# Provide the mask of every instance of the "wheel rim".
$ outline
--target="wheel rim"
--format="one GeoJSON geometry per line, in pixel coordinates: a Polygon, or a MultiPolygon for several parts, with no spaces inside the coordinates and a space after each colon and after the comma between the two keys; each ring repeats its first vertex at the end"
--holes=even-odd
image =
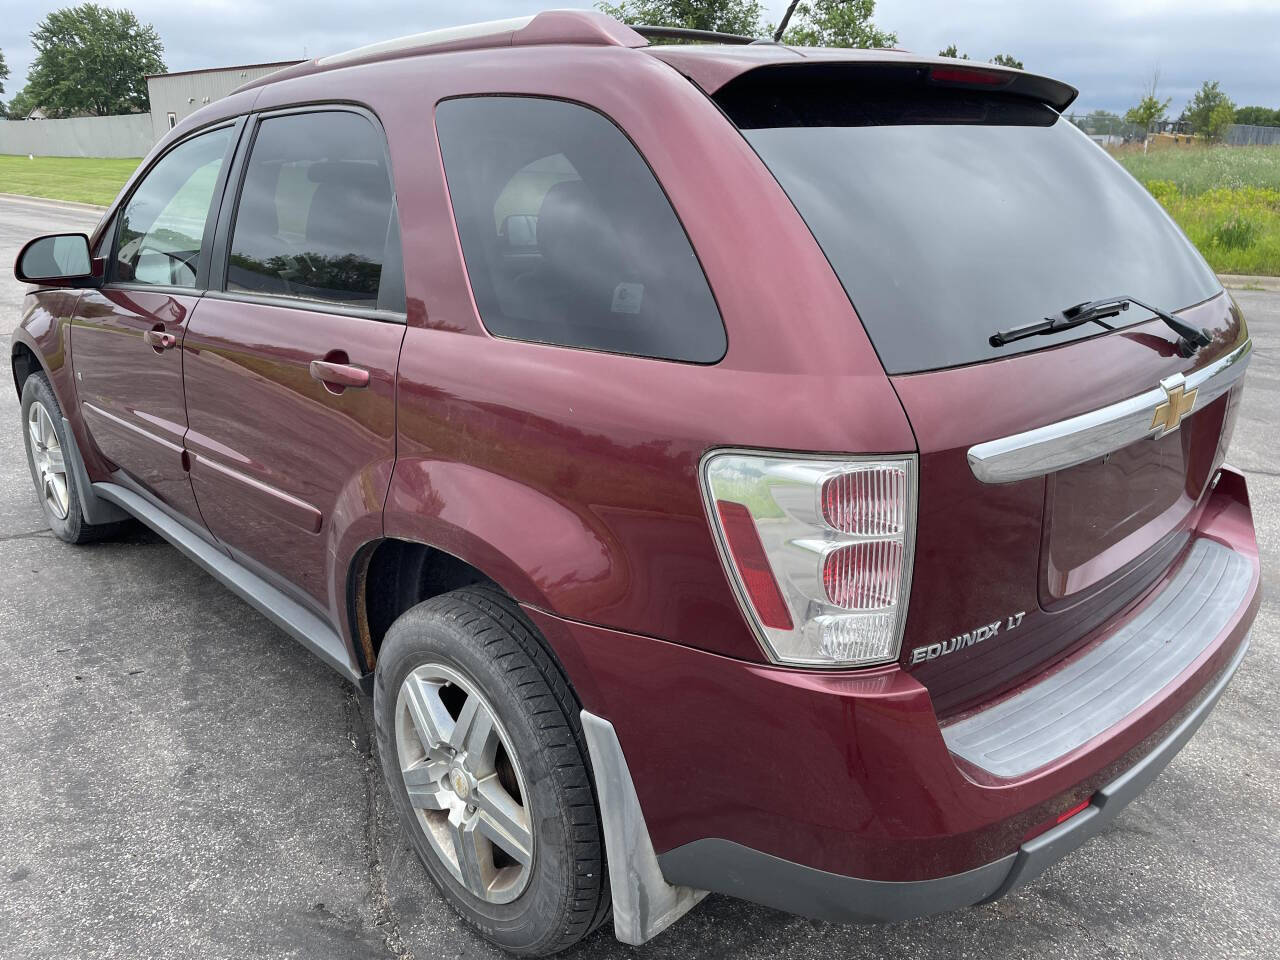
{"type": "Polygon", "coordinates": [[[418,824],[439,860],[471,894],[489,903],[505,903],[517,898],[527,885],[532,870],[534,841],[525,779],[510,742],[490,704],[471,682],[449,667],[431,662],[412,671],[401,685],[397,700],[395,730],[399,766],[418,824]]]}
{"type": "Polygon", "coordinates": [[[31,452],[36,481],[46,506],[57,519],[66,519],[69,508],[69,493],[63,451],[51,416],[43,404],[37,401],[31,404],[28,414],[28,441],[31,452]]]}

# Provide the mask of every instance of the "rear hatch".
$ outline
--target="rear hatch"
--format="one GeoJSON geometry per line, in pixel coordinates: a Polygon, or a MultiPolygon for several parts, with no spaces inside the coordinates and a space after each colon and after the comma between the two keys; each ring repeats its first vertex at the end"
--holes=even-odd
{"type": "Polygon", "coordinates": [[[844,286],[913,424],[920,456],[914,575],[900,662],[928,687],[940,716],[954,715],[1042,671],[1142,597],[1179,559],[1226,445],[1249,343],[1237,309],[1201,257],[1142,186],[1052,107],[1070,99],[1052,81],[999,71],[914,62],[776,65],[745,72],[714,96],[788,193],[844,286]],[[1212,340],[1189,356],[1172,329],[1138,304],[1099,323],[992,345],[993,333],[1050,317],[1074,304],[1124,295],[1162,309],[1205,330],[1212,340]]]}

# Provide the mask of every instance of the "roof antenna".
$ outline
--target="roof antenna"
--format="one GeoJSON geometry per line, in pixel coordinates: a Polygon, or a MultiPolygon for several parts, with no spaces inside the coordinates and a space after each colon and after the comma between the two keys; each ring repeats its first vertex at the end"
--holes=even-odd
{"type": "Polygon", "coordinates": [[[798,4],[799,0],[791,0],[791,1],[776,30],[773,37],[775,42],[780,42],[792,16],[798,4]]]}

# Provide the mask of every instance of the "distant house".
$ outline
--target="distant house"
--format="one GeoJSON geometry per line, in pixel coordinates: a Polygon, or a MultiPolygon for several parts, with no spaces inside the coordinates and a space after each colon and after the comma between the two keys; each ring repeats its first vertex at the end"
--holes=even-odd
{"type": "Polygon", "coordinates": [[[150,75],[146,77],[154,135],[157,140],[180,121],[203,106],[227,95],[242,84],[301,62],[295,60],[195,70],[150,75]]]}

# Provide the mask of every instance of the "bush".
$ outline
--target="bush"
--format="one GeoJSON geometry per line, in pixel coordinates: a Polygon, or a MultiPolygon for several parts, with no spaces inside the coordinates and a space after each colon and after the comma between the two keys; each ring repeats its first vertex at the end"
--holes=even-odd
{"type": "Polygon", "coordinates": [[[1180,196],[1181,192],[1177,184],[1170,180],[1149,180],[1143,184],[1153,196],[1166,207],[1175,199],[1180,196]]]}
{"type": "Polygon", "coordinates": [[[1218,225],[1212,232],[1211,241],[1215,246],[1219,245],[1231,250],[1243,250],[1253,245],[1261,231],[1260,224],[1255,220],[1239,214],[1234,214],[1218,225]]]}
{"type": "Polygon", "coordinates": [[[1215,107],[1209,117],[1205,132],[1207,139],[1213,142],[1219,142],[1224,139],[1230,127],[1235,121],[1235,112],[1230,102],[1224,102],[1215,107]]]}

